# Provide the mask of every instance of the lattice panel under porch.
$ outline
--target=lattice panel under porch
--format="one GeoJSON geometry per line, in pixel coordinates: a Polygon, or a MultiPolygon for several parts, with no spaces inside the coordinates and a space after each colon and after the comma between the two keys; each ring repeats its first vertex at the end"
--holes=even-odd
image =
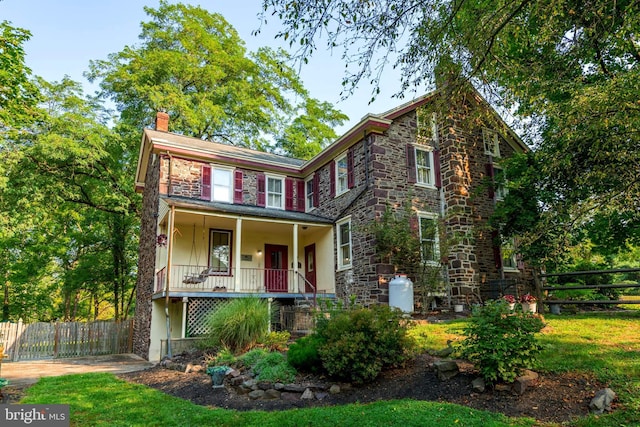
{"type": "Polygon", "coordinates": [[[190,298],[188,302],[187,321],[187,337],[193,337],[208,334],[208,329],[206,323],[206,317],[211,312],[220,309],[224,304],[228,303],[228,299],[220,298],[190,298]]]}

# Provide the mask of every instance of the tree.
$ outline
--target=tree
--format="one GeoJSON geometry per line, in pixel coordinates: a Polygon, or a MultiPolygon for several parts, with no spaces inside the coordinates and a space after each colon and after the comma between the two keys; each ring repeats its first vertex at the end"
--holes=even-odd
{"type": "Polygon", "coordinates": [[[212,14],[201,8],[182,4],[171,5],[161,0],[158,9],[144,8],[151,20],[142,24],[140,47],[128,47],[105,60],[92,61],[88,75],[90,81],[99,80],[103,98],[114,100],[123,123],[138,129],[151,126],[156,111],[164,110],[171,116],[170,131],[196,137],[264,150],[272,149],[272,139],[280,139],[280,148],[290,152],[297,150],[306,155],[307,148],[290,147],[291,141],[284,142],[283,137],[290,135],[296,138],[295,143],[306,145],[309,141],[316,152],[337,136],[327,124],[340,124],[347,118],[328,104],[310,98],[293,69],[286,65],[288,57],[284,51],[265,48],[249,54],[234,28],[220,14],[212,14]],[[296,139],[301,132],[307,137],[302,140],[296,139]],[[293,99],[301,99],[301,106],[294,104],[293,99]],[[288,130],[296,116],[299,120],[288,130]],[[312,112],[313,117],[304,116],[312,112]]]}
{"type": "Polygon", "coordinates": [[[550,233],[557,237],[556,246],[574,229],[591,222],[596,215],[617,212],[630,216],[634,224],[639,222],[640,165],[640,108],[637,101],[640,90],[640,10],[634,0],[585,2],[574,0],[544,1],[540,0],[496,1],[473,0],[381,1],[375,3],[332,0],[320,3],[306,0],[292,4],[283,0],[263,0],[264,20],[270,11],[285,24],[279,36],[299,46],[298,57],[305,58],[318,49],[317,44],[321,39],[331,48],[342,45],[347,66],[344,82],[347,93],[367,77],[373,85],[373,97],[377,93],[383,68],[390,65],[401,71],[400,97],[411,87],[434,81],[434,69],[441,75],[452,71],[478,86],[492,103],[517,114],[523,134],[537,148],[532,160],[539,175],[535,180],[519,182],[529,188],[531,196],[542,196],[541,205],[534,216],[542,221],[528,224],[529,241],[536,242],[550,233]]]}

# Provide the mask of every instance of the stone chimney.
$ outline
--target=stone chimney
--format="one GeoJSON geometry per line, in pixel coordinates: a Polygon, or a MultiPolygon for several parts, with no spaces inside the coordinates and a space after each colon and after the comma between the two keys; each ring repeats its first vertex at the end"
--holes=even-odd
{"type": "Polygon", "coordinates": [[[157,112],[155,124],[155,129],[158,131],[164,132],[168,132],[169,116],[166,112],[159,112],[161,111],[157,112]]]}

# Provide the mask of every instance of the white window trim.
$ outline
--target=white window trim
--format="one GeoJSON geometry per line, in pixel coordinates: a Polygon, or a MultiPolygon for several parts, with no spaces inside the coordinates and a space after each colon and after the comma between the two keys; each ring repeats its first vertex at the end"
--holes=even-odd
{"type": "Polygon", "coordinates": [[[483,140],[484,152],[485,155],[489,155],[495,158],[501,158],[499,144],[499,134],[494,130],[487,128],[483,128],[482,132],[483,136],[483,140]],[[487,145],[491,144],[490,145],[491,149],[487,149],[487,145]]]}
{"type": "MultiPolygon", "coordinates": [[[[313,188],[314,173],[311,176],[306,179],[305,180],[305,212],[309,212],[315,209],[317,207],[315,206],[310,206],[309,199],[309,195],[310,195],[307,190],[308,188],[309,182],[311,182],[312,190],[313,188]]],[[[313,203],[313,199],[314,195],[315,194],[311,193],[312,198],[311,203],[313,203]]]]}
{"type": "Polygon", "coordinates": [[[348,216],[336,222],[336,227],[337,261],[338,271],[346,270],[352,267],[353,253],[352,241],[353,241],[352,237],[351,216],[348,216]],[[340,226],[349,223],[349,243],[348,241],[349,249],[349,262],[344,264],[341,256],[343,243],[341,240],[340,226]]]}
{"type": "Polygon", "coordinates": [[[426,265],[439,266],[439,262],[436,260],[424,260],[424,254],[422,254],[422,232],[421,219],[436,221],[436,225],[435,242],[436,251],[439,255],[440,250],[439,241],[439,235],[438,224],[437,222],[439,218],[438,214],[426,212],[417,212],[418,220],[418,227],[420,243],[421,253],[421,257],[426,265]]]}
{"type": "Polygon", "coordinates": [[[215,164],[210,164],[211,172],[211,178],[210,182],[211,192],[210,201],[218,201],[222,202],[233,203],[235,187],[235,179],[234,175],[235,169],[234,167],[228,167],[215,164]],[[215,182],[214,178],[216,170],[221,171],[229,172],[230,176],[229,191],[229,196],[227,200],[215,199],[215,182]]]}
{"type": "Polygon", "coordinates": [[[285,177],[280,175],[265,174],[265,205],[267,208],[284,210],[286,202],[286,196],[285,177]],[[269,187],[269,179],[273,180],[277,180],[281,182],[281,206],[273,206],[269,204],[269,194],[270,196],[269,187]]]}
{"type": "Polygon", "coordinates": [[[346,193],[349,191],[348,176],[349,176],[348,163],[347,152],[345,152],[335,158],[335,195],[336,197],[346,193]],[[344,184],[345,184],[343,189],[340,188],[339,162],[344,159],[346,166],[346,172],[344,176],[344,184]]]}
{"type": "Polygon", "coordinates": [[[416,172],[416,185],[422,187],[426,188],[435,189],[435,167],[434,162],[433,147],[429,146],[419,145],[414,145],[414,151],[416,172]],[[418,159],[418,151],[427,152],[430,164],[429,175],[429,179],[430,183],[419,182],[418,159]]]}

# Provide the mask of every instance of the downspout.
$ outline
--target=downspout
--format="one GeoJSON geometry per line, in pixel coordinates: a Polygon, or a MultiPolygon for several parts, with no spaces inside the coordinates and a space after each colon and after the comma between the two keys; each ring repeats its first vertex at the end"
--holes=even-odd
{"type": "Polygon", "coordinates": [[[169,160],[168,169],[168,177],[167,192],[167,196],[170,197],[172,193],[172,157],[171,153],[167,150],[167,155],[169,160]]]}
{"type": "Polygon", "coordinates": [[[171,328],[169,311],[170,303],[169,293],[171,276],[172,254],[174,234],[174,224],[175,206],[171,206],[170,211],[168,229],[169,234],[168,245],[168,257],[167,270],[165,285],[165,309],[166,323],[167,345],[167,355],[170,359],[172,357],[171,340],[171,328]]]}
{"type": "MultiPolygon", "coordinates": [[[[440,209],[440,217],[444,220],[446,216],[446,204],[444,187],[442,177],[442,168],[441,165],[438,169],[440,175],[439,179],[440,187],[438,191],[439,195],[440,209]]],[[[432,136],[435,148],[439,150],[442,155],[442,152],[439,139],[437,119],[437,112],[432,112],[432,136]]],[[[447,285],[447,303],[450,308],[451,304],[451,286],[448,271],[448,259],[446,264],[442,270],[444,280],[447,285]]],[[[440,156],[440,163],[442,163],[442,156],[440,156]]]]}

